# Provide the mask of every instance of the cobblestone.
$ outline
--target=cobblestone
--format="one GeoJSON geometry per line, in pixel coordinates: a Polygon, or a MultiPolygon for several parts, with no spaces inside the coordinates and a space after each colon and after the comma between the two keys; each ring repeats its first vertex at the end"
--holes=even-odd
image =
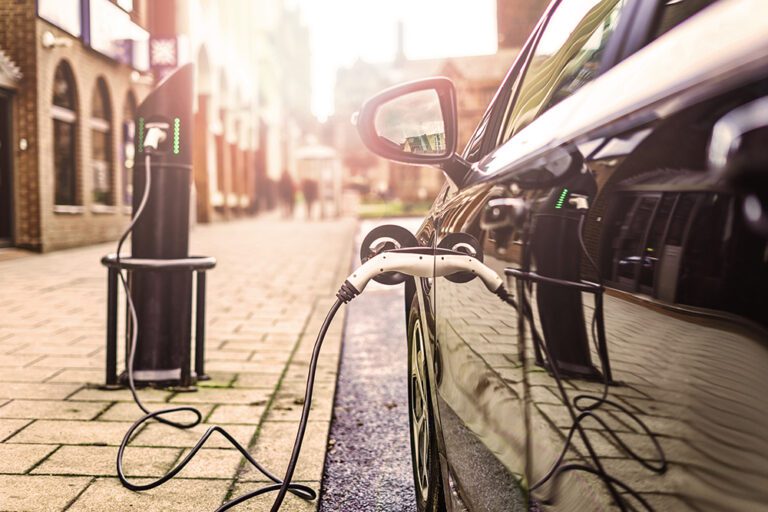
{"type": "MultiPolygon", "coordinates": [[[[192,463],[174,480],[153,491],[137,493],[123,489],[115,475],[116,449],[130,423],[141,415],[127,390],[99,390],[104,378],[106,270],[98,264],[101,256],[114,250],[110,244],[0,261],[4,300],[0,304],[0,506],[3,510],[86,511],[184,511],[213,510],[225,500],[259,486],[264,477],[244,467],[242,457],[220,436],[214,435],[192,463]]],[[[202,382],[195,393],[141,389],[141,398],[152,410],[167,404],[193,404],[201,410],[206,424],[184,432],[163,425],[151,424],[137,432],[125,456],[126,471],[136,479],[157,478],[172,467],[210,424],[222,424],[266,466],[277,474],[283,470],[293,442],[314,337],[348,268],[355,222],[348,219],[324,222],[292,222],[261,218],[195,228],[191,236],[191,253],[214,255],[219,262],[208,278],[207,345],[206,369],[213,380],[202,382]]],[[[324,460],[344,320],[342,311],[329,331],[317,376],[316,401],[296,477],[318,488],[324,460]]],[[[286,510],[311,511],[317,505],[288,497],[286,510]]],[[[270,494],[247,506],[248,510],[269,510],[274,494],[270,494]]],[[[122,365],[123,346],[118,351],[122,365]]]]}

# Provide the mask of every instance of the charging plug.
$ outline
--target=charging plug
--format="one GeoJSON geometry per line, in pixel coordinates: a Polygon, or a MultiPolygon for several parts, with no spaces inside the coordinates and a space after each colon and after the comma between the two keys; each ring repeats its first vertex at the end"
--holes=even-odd
{"type": "Polygon", "coordinates": [[[459,272],[467,272],[478,276],[489,291],[498,294],[503,288],[503,279],[493,270],[477,259],[468,255],[445,250],[440,251],[436,254],[427,253],[424,248],[412,248],[395,250],[382,253],[372,258],[358,268],[348,277],[339,293],[339,298],[347,302],[362,292],[370,280],[385,272],[399,272],[406,275],[425,278],[450,276],[459,272]]]}
{"type": "Polygon", "coordinates": [[[169,127],[169,123],[159,122],[151,122],[146,125],[147,132],[143,144],[145,149],[151,148],[155,152],[159,151],[160,145],[167,139],[169,127]]]}

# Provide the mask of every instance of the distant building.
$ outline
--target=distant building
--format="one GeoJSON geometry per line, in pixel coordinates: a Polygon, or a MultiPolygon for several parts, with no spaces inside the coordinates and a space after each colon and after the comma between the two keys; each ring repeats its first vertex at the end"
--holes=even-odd
{"type": "Polygon", "coordinates": [[[551,0],[497,0],[497,19],[498,45],[499,49],[508,48],[521,48],[525,42],[551,0]]]}
{"type": "Polygon", "coordinates": [[[497,0],[498,52],[488,55],[418,60],[408,60],[404,52],[402,23],[398,25],[398,45],[392,63],[374,64],[359,60],[348,68],[339,70],[335,90],[335,113],[331,120],[333,142],[340,150],[345,170],[346,182],[372,194],[412,201],[430,199],[436,195],[444,181],[442,174],[430,168],[418,168],[386,161],[372,155],[363,147],[355,130],[349,120],[367,98],[385,88],[402,82],[433,76],[445,76],[452,79],[456,87],[458,108],[458,146],[461,151],[478,124],[508,70],[548,4],[550,0],[497,0]]]}
{"type": "Polygon", "coordinates": [[[146,76],[149,66],[147,0],[27,0],[0,2],[0,185],[0,246],[15,246],[44,251],[111,240],[117,237],[129,219],[132,193],[131,174],[133,163],[133,118],[136,105],[148,92],[151,82],[146,76]]]}
{"type": "Polygon", "coordinates": [[[133,118],[137,106],[160,79],[188,61],[196,63],[195,119],[192,192],[197,220],[204,222],[252,214],[272,205],[271,184],[284,167],[295,167],[295,152],[310,124],[309,35],[296,10],[287,10],[282,0],[0,0],[0,246],[15,246],[45,251],[116,239],[132,214],[133,118]]]}
{"type": "Polygon", "coordinates": [[[299,148],[296,153],[296,181],[300,183],[305,180],[314,180],[318,185],[318,192],[319,214],[321,218],[339,216],[344,210],[344,204],[342,200],[342,186],[341,163],[338,157],[338,153],[334,148],[318,144],[311,141],[307,145],[299,148]]]}
{"type": "Polygon", "coordinates": [[[297,149],[312,123],[310,116],[310,56],[308,31],[297,10],[287,9],[282,0],[163,0],[175,3],[173,10],[179,19],[176,31],[198,71],[196,98],[196,150],[194,162],[197,214],[200,223],[256,213],[274,206],[274,185],[285,167],[295,174],[297,149]]]}

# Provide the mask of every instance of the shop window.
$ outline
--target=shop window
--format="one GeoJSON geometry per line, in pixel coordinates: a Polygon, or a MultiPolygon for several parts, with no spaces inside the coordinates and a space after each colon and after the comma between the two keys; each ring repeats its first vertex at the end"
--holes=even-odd
{"type": "Polygon", "coordinates": [[[678,296],[679,302],[690,305],[720,309],[726,309],[723,304],[724,294],[726,261],[725,256],[728,248],[731,219],[731,197],[724,194],[709,194],[701,200],[690,229],[681,269],[678,296]]]}
{"type": "Polygon", "coordinates": [[[716,0],[687,0],[685,1],[674,1],[660,2],[659,12],[657,14],[657,18],[656,25],[651,35],[651,40],[656,39],[678,25],[682,23],[705,8],[715,3],[716,0]]]}
{"type": "Polygon", "coordinates": [[[731,312],[768,326],[764,311],[768,298],[768,244],[745,226],[742,218],[738,213],[738,202],[728,193],[686,192],[665,192],[660,195],[645,193],[621,193],[611,207],[605,237],[603,268],[610,286],[629,291],[637,291],[667,302],[731,312]]]}
{"type": "Polygon", "coordinates": [[[78,205],[80,201],[77,182],[76,155],[77,105],[77,96],[74,78],[71,68],[67,63],[62,61],[57,67],[54,76],[51,114],[53,122],[54,197],[55,205],[70,206],[78,205]]]}
{"type": "Polygon", "coordinates": [[[665,194],[659,203],[653,220],[651,224],[644,244],[642,260],[640,264],[639,279],[640,290],[649,294],[653,293],[655,278],[660,260],[661,256],[666,228],[669,222],[670,214],[677,198],[677,194],[665,194]]]}
{"type": "Polygon", "coordinates": [[[645,241],[649,222],[652,218],[659,200],[659,195],[639,196],[634,202],[633,208],[626,212],[626,217],[621,220],[621,228],[617,234],[618,238],[614,244],[615,250],[613,258],[613,266],[612,279],[623,288],[634,291],[637,286],[637,278],[642,268],[648,266],[649,262],[645,257],[645,241]]]}
{"type": "Polygon", "coordinates": [[[92,198],[95,205],[109,206],[114,205],[114,176],[112,162],[112,147],[111,112],[108,92],[105,79],[99,78],[92,94],[92,108],[90,121],[92,150],[91,155],[91,160],[93,171],[92,198]]]}
{"type": "Polygon", "coordinates": [[[690,193],[681,194],[671,218],[666,241],[666,245],[678,247],[683,245],[686,237],[690,216],[700,198],[700,194],[690,193]]]}
{"type": "Polygon", "coordinates": [[[122,198],[123,204],[127,209],[131,209],[133,194],[133,171],[135,160],[135,149],[134,140],[135,132],[136,100],[133,93],[129,92],[125,102],[123,112],[122,135],[121,153],[122,159],[122,198]]]}

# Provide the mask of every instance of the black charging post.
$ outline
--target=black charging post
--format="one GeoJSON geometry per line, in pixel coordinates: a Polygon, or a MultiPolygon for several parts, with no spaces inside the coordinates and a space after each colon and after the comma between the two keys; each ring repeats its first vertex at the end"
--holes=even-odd
{"type": "MultiPolygon", "coordinates": [[[[132,300],[136,313],[137,325],[133,325],[128,314],[126,324],[126,339],[131,339],[132,329],[137,330],[133,372],[134,382],[139,385],[190,387],[197,381],[207,378],[204,371],[205,304],[205,272],[216,265],[214,257],[189,257],[190,197],[192,169],[193,65],[189,64],[180,68],[162,82],[137,108],[135,144],[136,155],[133,173],[133,211],[137,213],[146,185],[146,159],[148,154],[151,174],[147,202],[131,233],[131,257],[119,257],[115,254],[106,255],[101,261],[108,269],[106,384],[114,387],[126,381],[126,374],[117,375],[117,358],[118,280],[120,271],[126,270],[132,300]],[[191,355],[193,276],[196,287],[195,352],[195,368],[191,371],[191,355]],[[148,136],[151,130],[161,136],[150,143],[148,136]]],[[[130,349],[126,346],[126,362],[130,349]]]]}

